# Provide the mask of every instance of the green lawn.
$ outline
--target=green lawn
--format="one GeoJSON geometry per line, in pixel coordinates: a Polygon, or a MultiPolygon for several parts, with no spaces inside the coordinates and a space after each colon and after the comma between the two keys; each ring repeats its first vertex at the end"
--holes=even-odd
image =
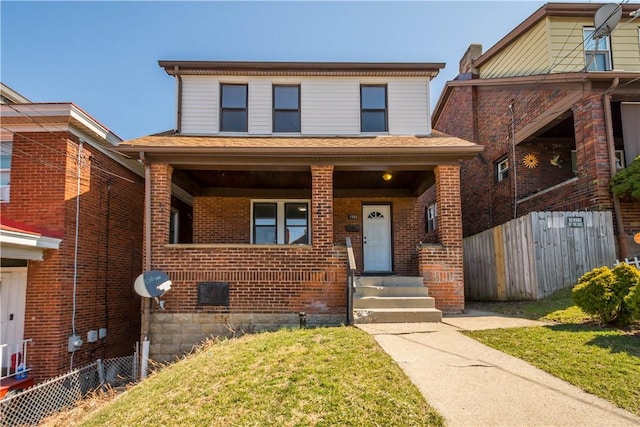
{"type": "Polygon", "coordinates": [[[599,326],[578,308],[572,304],[570,290],[563,290],[544,300],[524,302],[470,303],[468,307],[499,312],[510,315],[554,322],[554,325],[530,328],[501,329],[482,331],[464,332],[469,336],[499,350],[520,358],[595,395],[610,401],[631,412],[640,415],[640,330],[637,324],[628,329],[622,330],[599,326]]]}
{"type": "Polygon", "coordinates": [[[244,336],[240,338],[212,342],[184,360],[166,367],[99,410],[81,424],[88,426],[118,425],[123,426],[151,425],[192,426],[200,425],[223,426],[253,426],[272,425],[283,426],[332,425],[369,426],[443,426],[443,420],[425,401],[420,393],[391,358],[383,352],[372,337],[356,328],[338,327],[282,331],[244,336]]]}

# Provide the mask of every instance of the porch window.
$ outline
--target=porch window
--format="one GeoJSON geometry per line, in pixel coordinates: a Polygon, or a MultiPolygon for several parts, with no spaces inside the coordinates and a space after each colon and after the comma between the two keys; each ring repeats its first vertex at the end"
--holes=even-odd
{"type": "Polygon", "coordinates": [[[0,144],[0,202],[9,202],[10,186],[11,161],[12,149],[12,141],[2,141],[0,144]]]}
{"type": "Polygon", "coordinates": [[[361,101],[361,132],[385,132],[388,130],[387,123],[387,89],[386,85],[361,85],[360,89],[361,101]]]}
{"type": "Polygon", "coordinates": [[[612,69],[611,58],[610,43],[609,36],[603,37],[597,40],[593,38],[596,29],[592,27],[585,27],[583,30],[584,45],[586,68],[587,71],[608,71],[612,69]]]}
{"type": "Polygon", "coordinates": [[[505,158],[501,160],[496,164],[496,178],[499,183],[501,181],[508,177],[509,165],[508,160],[509,159],[505,158]]]}
{"type": "Polygon", "coordinates": [[[430,232],[436,229],[437,227],[437,205],[438,204],[434,203],[427,208],[426,213],[426,232],[430,232]]]}
{"type": "Polygon", "coordinates": [[[246,84],[221,84],[220,130],[230,132],[247,132],[248,128],[247,101],[248,87],[246,84]]]}
{"type": "Polygon", "coordinates": [[[280,85],[273,85],[273,132],[300,132],[300,86],[280,85]]]}
{"type": "Polygon", "coordinates": [[[253,222],[252,226],[253,230],[252,242],[256,244],[309,244],[309,204],[308,200],[300,201],[254,201],[252,206],[253,214],[253,222]]]}

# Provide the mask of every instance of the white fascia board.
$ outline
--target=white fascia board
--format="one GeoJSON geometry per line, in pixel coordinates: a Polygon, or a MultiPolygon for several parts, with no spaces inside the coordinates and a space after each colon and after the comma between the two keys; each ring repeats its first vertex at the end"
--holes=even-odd
{"type": "Polygon", "coordinates": [[[8,230],[0,230],[0,244],[27,247],[32,247],[44,249],[58,249],[62,239],[60,239],[34,234],[8,230]]]}
{"type": "Polygon", "coordinates": [[[0,257],[7,258],[27,260],[43,260],[43,252],[47,249],[58,249],[62,240],[45,236],[6,230],[0,230],[0,257]]]}
{"type": "Polygon", "coordinates": [[[118,145],[122,140],[114,134],[108,129],[96,121],[90,116],[82,110],[71,103],[71,108],[70,113],[71,117],[78,121],[97,135],[109,143],[114,146],[118,145]]]}

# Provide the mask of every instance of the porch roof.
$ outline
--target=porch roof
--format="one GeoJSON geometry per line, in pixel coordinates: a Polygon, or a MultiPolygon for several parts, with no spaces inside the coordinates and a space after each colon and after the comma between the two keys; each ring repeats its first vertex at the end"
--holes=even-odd
{"type": "MultiPolygon", "coordinates": [[[[28,260],[43,260],[43,251],[46,249],[58,249],[62,240],[58,238],[45,236],[39,229],[21,224],[15,223],[7,219],[3,219],[0,223],[0,248],[3,258],[8,258],[28,260]]],[[[58,234],[53,232],[50,234],[58,234]]]]}
{"type": "Polygon", "coordinates": [[[148,136],[120,143],[116,149],[124,153],[144,153],[155,159],[165,158],[171,164],[207,163],[215,159],[215,163],[226,163],[225,158],[229,161],[262,162],[270,158],[282,163],[312,163],[317,162],[339,164],[351,164],[355,158],[359,163],[412,164],[417,165],[449,163],[473,157],[482,150],[482,146],[466,140],[434,131],[431,135],[419,136],[290,136],[210,136],[182,135],[171,132],[148,136]]]}

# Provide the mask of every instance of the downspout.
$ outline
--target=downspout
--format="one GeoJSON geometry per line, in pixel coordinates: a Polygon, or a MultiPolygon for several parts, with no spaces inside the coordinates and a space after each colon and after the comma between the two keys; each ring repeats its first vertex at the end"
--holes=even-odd
{"type": "Polygon", "coordinates": [[[174,68],[174,73],[176,77],[177,81],[177,109],[176,128],[177,134],[181,133],[182,111],[182,101],[183,83],[181,75],[179,73],[179,67],[176,65],[174,68]]]}
{"type": "Polygon", "coordinates": [[[514,219],[517,218],[518,186],[517,181],[516,165],[517,166],[516,150],[515,129],[515,119],[514,104],[515,100],[512,100],[508,107],[510,111],[511,119],[511,134],[513,165],[513,177],[514,185],[513,216],[514,219]]]}
{"type": "MultiPolygon", "coordinates": [[[[140,152],[140,160],[143,162],[145,170],[145,209],[144,216],[145,248],[144,271],[151,271],[151,251],[152,247],[151,242],[151,175],[149,163],[145,161],[145,157],[144,152],[140,152]]],[[[149,339],[151,300],[150,298],[142,297],[141,337],[140,338],[142,352],[140,362],[140,378],[143,379],[147,377],[148,365],[149,339]]]]}
{"type": "MultiPolygon", "coordinates": [[[[613,130],[611,106],[611,97],[610,93],[619,85],[619,78],[616,77],[609,88],[603,93],[603,102],[605,126],[608,149],[610,172],[612,178],[617,172],[615,152],[615,143],[613,134],[613,130]]],[[[626,233],[624,226],[623,221],[619,198],[616,194],[612,194],[614,213],[617,225],[617,234],[620,252],[620,256],[622,259],[630,257],[627,244],[626,233]]]]}

